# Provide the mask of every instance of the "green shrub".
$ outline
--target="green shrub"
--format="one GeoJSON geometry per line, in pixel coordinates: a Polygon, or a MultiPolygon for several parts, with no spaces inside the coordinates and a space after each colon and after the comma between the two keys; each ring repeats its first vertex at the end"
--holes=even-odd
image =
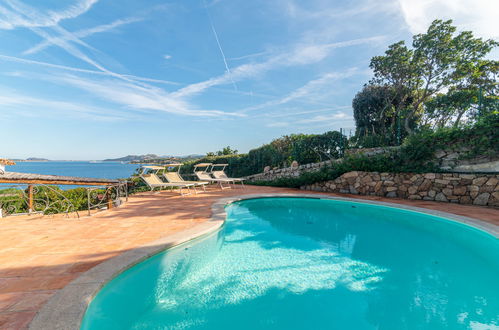
{"type": "Polygon", "coordinates": [[[197,160],[184,163],[184,165],[181,169],[182,174],[192,175],[194,164],[203,163],[216,163],[220,164],[224,163],[229,164],[226,170],[228,175],[236,177],[246,176],[262,172],[265,166],[276,167],[282,167],[289,166],[293,160],[301,164],[313,163],[325,160],[339,158],[343,149],[347,143],[346,137],[337,131],[331,131],[323,134],[316,135],[294,134],[276,139],[270,143],[249,151],[247,154],[239,154],[216,156],[207,156],[197,160]]]}
{"type": "Polygon", "coordinates": [[[88,208],[88,203],[87,190],[84,188],[79,187],[81,188],[70,189],[65,191],[62,191],[62,195],[70,201],[75,208],[75,209],[79,211],[82,210],[87,210],[88,208]]]}
{"type": "Polygon", "coordinates": [[[435,152],[439,149],[452,149],[456,150],[465,149],[469,151],[463,157],[474,157],[478,155],[499,156],[499,115],[492,115],[483,119],[474,125],[458,128],[442,128],[435,131],[423,130],[406,138],[401,148],[393,150],[389,152],[368,157],[364,155],[354,155],[346,156],[342,162],[333,164],[329,167],[325,167],[316,172],[303,173],[298,177],[277,179],[270,182],[249,182],[249,184],[297,188],[301,186],[323,181],[333,180],[345,173],[352,171],[387,172],[413,172],[417,173],[441,171],[434,159],[435,152]]]}
{"type": "Polygon", "coordinates": [[[353,171],[382,172],[433,172],[440,171],[430,163],[406,161],[402,150],[396,150],[388,153],[376,155],[368,157],[364,155],[354,155],[346,156],[342,162],[326,166],[315,172],[306,172],[297,177],[281,178],[271,181],[256,181],[248,182],[248,184],[297,188],[301,186],[326,181],[333,180],[345,173],[353,171]]]}
{"type": "Polygon", "coordinates": [[[447,128],[441,128],[434,131],[427,129],[406,138],[402,147],[404,155],[409,161],[414,161],[419,162],[423,160],[428,161],[432,159],[436,151],[440,149],[449,150],[469,150],[461,158],[472,158],[480,155],[487,156],[499,156],[499,116],[497,113],[483,118],[475,124],[470,126],[447,128]]]}

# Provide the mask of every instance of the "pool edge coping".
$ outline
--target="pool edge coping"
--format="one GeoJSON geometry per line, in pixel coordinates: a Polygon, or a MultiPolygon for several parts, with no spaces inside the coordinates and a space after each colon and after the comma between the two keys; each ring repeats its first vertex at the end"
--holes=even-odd
{"type": "Polygon", "coordinates": [[[161,238],[125,252],[105,261],[83,273],[52,296],[37,313],[29,325],[29,329],[49,330],[68,329],[80,329],[83,317],[90,303],[101,288],[121,273],[156,254],[179,245],[213,233],[222,227],[226,218],[225,206],[238,201],[262,198],[274,198],[278,197],[305,198],[346,201],[360,203],[378,205],[402,209],[436,216],[467,225],[486,232],[499,239],[499,226],[480,220],[441,211],[395,203],[327,195],[323,194],[289,193],[267,193],[265,194],[252,194],[228,197],[219,199],[213,203],[211,207],[212,215],[208,221],[198,224],[193,227],[161,238]]]}

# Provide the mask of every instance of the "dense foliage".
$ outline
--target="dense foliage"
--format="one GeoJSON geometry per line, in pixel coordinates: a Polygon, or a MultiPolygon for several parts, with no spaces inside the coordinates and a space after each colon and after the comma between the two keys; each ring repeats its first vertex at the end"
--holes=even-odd
{"type": "Polygon", "coordinates": [[[403,149],[405,150],[404,157],[409,161],[414,162],[432,159],[436,151],[441,149],[461,151],[465,151],[461,157],[470,158],[480,155],[484,156],[495,157],[499,157],[499,113],[480,118],[475,124],[461,127],[443,127],[435,130],[425,129],[418,133],[410,135],[404,142],[403,149]]]}
{"type": "MultiPolygon", "coordinates": [[[[88,203],[87,192],[85,188],[79,188],[64,190],[56,186],[35,186],[33,198],[34,212],[42,212],[46,214],[52,214],[66,212],[79,211],[88,209],[88,203]]],[[[24,213],[28,212],[27,189],[23,190],[12,188],[8,188],[0,190],[0,205],[6,212],[13,213],[24,213]]]]}
{"type": "Polygon", "coordinates": [[[395,141],[402,141],[399,135],[408,135],[421,129],[446,127],[472,123],[499,111],[498,90],[499,62],[486,57],[499,43],[493,40],[485,40],[474,37],[472,31],[457,32],[451,21],[435,20],[424,34],[418,34],[413,37],[412,48],[406,47],[404,40],[390,45],[384,55],[372,57],[370,66],[374,73],[374,77],[354,99],[353,106],[357,127],[356,138],[360,147],[369,144],[393,145],[395,141]]]}
{"type": "Polygon", "coordinates": [[[189,174],[193,172],[193,166],[198,163],[224,163],[229,164],[227,170],[229,175],[239,177],[262,172],[265,166],[276,167],[289,166],[293,160],[301,164],[313,163],[325,160],[339,158],[348,141],[346,137],[336,131],[331,131],[318,135],[314,135],[296,134],[282,137],[274,140],[270,143],[249,151],[248,154],[210,155],[198,160],[184,163],[181,172],[185,174],[189,174]]]}
{"type": "Polygon", "coordinates": [[[292,178],[282,178],[269,182],[252,182],[252,184],[288,187],[298,187],[323,181],[333,180],[345,173],[352,171],[401,172],[413,172],[417,173],[441,171],[434,161],[435,152],[440,149],[446,149],[467,150],[463,157],[474,157],[479,154],[499,158],[499,114],[488,116],[472,125],[460,128],[442,128],[434,131],[428,129],[418,133],[410,135],[399,148],[386,153],[373,156],[355,155],[346,156],[342,162],[333,164],[329,167],[325,167],[316,172],[308,172],[292,178]]]}
{"type": "MultiPolygon", "coordinates": [[[[401,128],[401,114],[395,110],[398,108],[407,106],[412,102],[410,98],[404,100],[405,104],[400,104],[401,100],[399,95],[395,89],[389,86],[367,85],[353,99],[352,105],[356,127],[356,133],[352,142],[363,147],[370,147],[399,145],[405,136],[407,136],[407,132],[401,128]]],[[[415,117],[410,125],[415,126],[415,117]]]]}
{"type": "MultiPolygon", "coordinates": [[[[50,214],[62,213],[88,210],[89,203],[94,206],[99,205],[105,207],[108,196],[107,197],[105,188],[92,190],[92,194],[88,194],[87,188],[81,187],[70,189],[61,189],[61,187],[53,185],[49,186],[35,185],[33,192],[33,212],[37,213],[50,214]]],[[[10,188],[0,189],[0,209],[4,210],[5,214],[11,214],[28,213],[28,187],[24,189],[16,188],[10,188]]],[[[130,185],[129,193],[136,193],[134,185],[130,185]]]]}

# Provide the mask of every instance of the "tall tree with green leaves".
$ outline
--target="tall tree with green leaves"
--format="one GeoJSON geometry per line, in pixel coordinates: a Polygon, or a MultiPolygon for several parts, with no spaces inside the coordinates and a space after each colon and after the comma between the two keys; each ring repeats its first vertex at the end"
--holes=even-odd
{"type": "MultiPolygon", "coordinates": [[[[358,144],[369,147],[377,144],[382,145],[392,145],[397,144],[397,140],[398,127],[400,123],[399,113],[395,109],[407,107],[411,101],[411,97],[406,97],[404,93],[399,93],[393,86],[365,85],[363,89],[357,93],[352,102],[353,113],[356,126],[356,133],[355,137],[358,144]],[[405,103],[401,104],[402,101],[400,95],[405,103]]],[[[401,137],[406,136],[403,133],[401,137]]]]}
{"type": "Polygon", "coordinates": [[[415,118],[420,117],[424,110],[424,104],[438,94],[445,94],[449,90],[459,91],[479,86],[493,86],[497,84],[497,61],[485,59],[491,50],[499,45],[496,41],[477,38],[469,31],[460,32],[456,36],[456,27],[452,26],[452,21],[434,20],[425,34],[418,34],[413,37],[412,49],[408,48],[403,41],[390,45],[384,56],[377,56],[372,58],[370,65],[374,72],[374,77],[370,82],[374,84],[392,87],[400,100],[395,109],[396,113],[404,118],[404,129],[410,134],[414,129],[415,118]],[[411,99],[410,105],[406,105],[408,99],[411,99]]]}
{"type": "Polygon", "coordinates": [[[434,97],[425,104],[425,109],[423,125],[431,128],[456,127],[463,123],[463,117],[468,122],[474,122],[480,118],[487,116],[494,113],[499,114],[499,98],[497,92],[490,93],[490,91],[485,88],[470,87],[465,89],[454,89],[450,90],[445,94],[439,94],[434,97]]]}

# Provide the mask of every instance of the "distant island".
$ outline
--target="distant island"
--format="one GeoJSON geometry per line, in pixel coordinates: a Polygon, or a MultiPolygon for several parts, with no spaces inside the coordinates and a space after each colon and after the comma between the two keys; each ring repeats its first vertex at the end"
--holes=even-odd
{"type": "MultiPolygon", "coordinates": [[[[120,162],[124,163],[141,164],[156,164],[179,163],[194,160],[204,157],[205,155],[194,154],[190,155],[182,156],[159,156],[155,154],[147,154],[143,155],[128,155],[123,157],[117,158],[111,158],[102,160],[102,162],[120,162]]],[[[11,159],[15,162],[65,162],[82,161],[80,160],[51,160],[44,158],[34,157],[30,157],[25,159],[11,159]]],[[[94,160],[89,162],[101,162],[101,161],[94,160]]]]}
{"type": "Polygon", "coordinates": [[[109,162],[126,162],[143,161],[147,161],[147,160],[160,158],[160,157],[154,154],[148,154],[144,155],[130,155],[118,158],[106,159],[102,161],[109,162]]]}
{"type": "Polygon", "coordinates": [[[13,161],[18,162],[46,162],[50,161],[49,159],[33,157],[28,157],[30,158],[22,159],[13,159],[13,161]]]}
{"type": "Polygon", "coordinates": [[[33,157],[29,157],[31,158],[27,158],[26,161],[50,161],[49,159],[41,158],[33,157]]]}

